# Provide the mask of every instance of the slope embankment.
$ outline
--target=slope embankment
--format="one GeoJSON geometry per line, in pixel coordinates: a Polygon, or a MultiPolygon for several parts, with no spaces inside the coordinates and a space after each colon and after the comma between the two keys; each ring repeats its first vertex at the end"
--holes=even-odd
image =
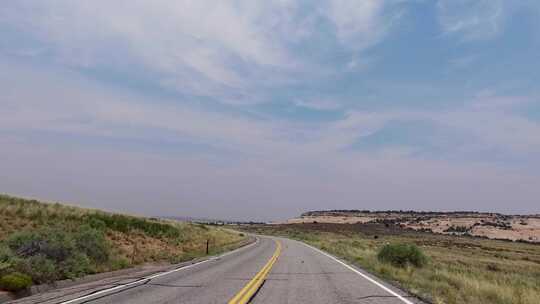
{"type": "Polygon", "coordinates": [[[245,240],[245,235],[217,227],[104,212],[59,204],[46,203],[4,195],[0,195],[0,289],[12,291],[26,290],[31,285],[49,283],[60,280],[79,278],[87,275],[123,269],[145,264],[156,264],[177,263],[210,254],[214,254],[235,248],[245,240]]]}

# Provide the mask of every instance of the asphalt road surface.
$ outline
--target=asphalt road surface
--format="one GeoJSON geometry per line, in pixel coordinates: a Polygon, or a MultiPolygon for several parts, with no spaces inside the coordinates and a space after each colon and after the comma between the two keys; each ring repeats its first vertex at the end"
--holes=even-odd
{"type": "Polygon", "coordinates": [[[226,303],[230,304],[253,303],[259,304],[300,303],[318,304],[339,303],[415,304],[421,302],[386,284],[374,279],[360,270],[347,265],[324,253],[299,242],[282,238],[260,237],[256,243],[218,258],[190,266],[136,280],[129,283],[103,289],[72,298],[60,297],[46,303],[78,304],[83,303],[128,303],[132,304],[167,303],[226,303]]]}

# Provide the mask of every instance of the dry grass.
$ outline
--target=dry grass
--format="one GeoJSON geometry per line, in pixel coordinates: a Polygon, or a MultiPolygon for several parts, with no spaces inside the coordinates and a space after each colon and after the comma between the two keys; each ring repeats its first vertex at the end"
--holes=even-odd
{"type": "Polygon", "coordinates": [[[318,225],[271,225],[246,228],[250,231],[264,234],[281,235],[304,241],[359,265],[365,269],[387,280],[395,282],[413,293],[434,303],[515,304],[537,304],[540,298],[540,245],[478,239],[467,237],[457,237],[419,233],[393,231],[382,233],[383,229],[377,228],[377,239],[367,224],[351,230],[351,225],[343,225],[341,232],[335,225],[326,227],[323,223],[318,225]],[[401,268],[380,262],[377,258],[377,252],[385,243],[405,243],[418,245],[429,258],[428,264],[421,268],[409,267],[401,268]]]}
{"type": "Polygon", "coordinates": [[[163,263],[178,262],[206,255],[206,241],[210,240],[210,254],[214,254],[237,247],[245,239],[244,235],[217,227],[166,220],[143,218],[57,204],[43,203],[33,200],[29,200],[0,195],[0,244],[14,234],[27,231],[41,231],[52,228],[71,233],[75,233],[83,226],[89,226],[103,232],[110,247],[110,259],[105,263],[100,263],[92,270],[98,272],[109,271],[145,263],[163,263]]]}

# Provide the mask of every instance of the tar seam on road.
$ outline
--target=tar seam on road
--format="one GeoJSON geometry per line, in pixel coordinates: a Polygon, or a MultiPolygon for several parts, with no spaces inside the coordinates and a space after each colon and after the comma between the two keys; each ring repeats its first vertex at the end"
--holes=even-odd
{"type": "Polygon", "coordinates": [[[257,273],[254,278],[240,290],[227,304],[245,304],[250,302],[251,300],[257,293],[265,281],[266,277],[270,271],[277,260],[281,252],[281,243],[275,239],[276,245],[276,249],[273,255],[264,267],[257,273]]]}
{"type": "Polygon", "coordinates": [[[206,263],[212,261],[219,260],[219,259],[239,251],[244,250],[260,242],[258,237],[255,242],[246,246],[239,248],[216,257],[210,258],[206,260],[171,270],[166,272],[160,273],[147,277],[141,279],[133,282],[97,291],[80,297],[58,303],[61,304],[69,304],[84,300],[98,296],[98,295],[110,293],[114,291],[118,292],[126,289],[126,290],[136,286],[134,285],[149,281],[156,278],[187,269],[206,263]]]}
{"type": "Polygon", "coordinates": [[[407,304],[414,304],[414,303],[408,300],[403,296],[402,296],[370,277],[365,274],[364,274],[353,267],[347,264],[333,256],[319,249],[305,243],[301,242],[301,243],[310,248],[328,257],[346,267],[367,280],[381,288],[389,293],[403,302],[407,304]]]}

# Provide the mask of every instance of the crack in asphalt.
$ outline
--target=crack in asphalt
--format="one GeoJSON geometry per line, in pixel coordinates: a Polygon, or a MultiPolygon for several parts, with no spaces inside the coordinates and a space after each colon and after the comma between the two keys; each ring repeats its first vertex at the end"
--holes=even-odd
{"type": "Polygon", "coordinates": [[[225,278],[225,280],[233,280],[244,281],[248,281],[252,279],[250,278],[242,278],[228,277],[230,278],[225,278]]]}

